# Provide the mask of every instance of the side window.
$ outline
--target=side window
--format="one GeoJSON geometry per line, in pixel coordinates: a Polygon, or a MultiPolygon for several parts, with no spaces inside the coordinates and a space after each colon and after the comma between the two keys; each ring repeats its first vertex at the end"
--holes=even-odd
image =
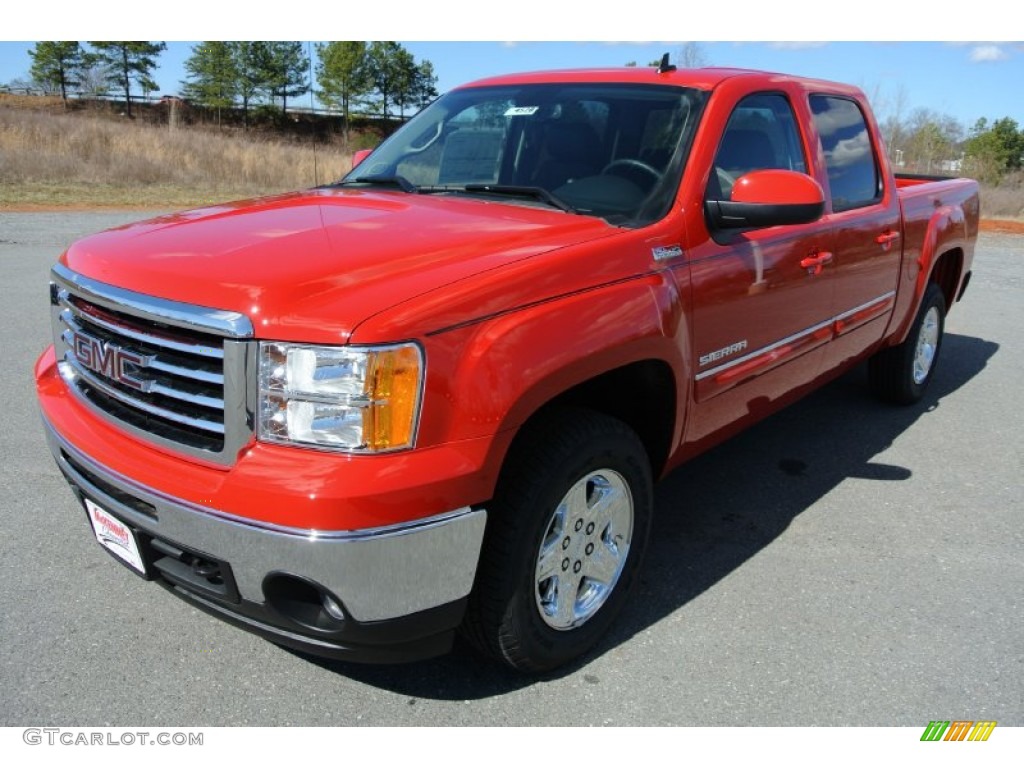
{"type": "Polygon", "coordinates": [[[878,167],[864,116],[856,102],[847,98],[819,95],[812,95],[809,101],[814,120],[822,142],[834,211],[841,211],[872,204],[880,200],[880,189],[878,167]]]}
{"type": "Polygon", "coordinates": [[[806,163],[793,111],[786,97],[777,93],[759,93],[744,98],[736,107],[730,117],[717,152],[707,192],[707,199],[730,200],[733,184],[743,175],[753,170],[768,169],[783,169],[806,173],[806,163]]]}

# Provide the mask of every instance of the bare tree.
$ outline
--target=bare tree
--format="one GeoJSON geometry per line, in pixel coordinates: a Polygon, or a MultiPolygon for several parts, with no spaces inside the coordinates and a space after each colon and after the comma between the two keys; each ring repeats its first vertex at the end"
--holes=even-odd
{"type": "Polygon", "coordinates": [[[83,65],[78,71],[78,91],[81,96],[96,98],[104,94],[111,78],[109,69],[104,65],[95,61],[83,65]]]}
{"type": "Polygon", "coordinates": [[[884,118],[880,118],[880,130],[886,145],[890,161],[899,164],[906,147],[908,133],[905,121],[905,116],[908,106],[909,98],[905,87],[900,83],[894,95],[888,98],[883,98],[880,94],[880,88],[876,88],[872,103],[876,115],[886,114],[884,118]]]}
{"type": "Polygon", "coordinates": [[[709,60],[703,46],[698,42],[688,41],[683,44],[679,52],[679,64],[681,68],[688,69],[698,68],[708,66],[709,60]]]}
{"type": "Polygon", "coordinates": [[[26,95],[32,95],[38,93],[45,93],[45,88],[38,82],[30,76],[26,75],[21,77],[17,77],[9,81],[7,88],[9,92],[14,93],[22,92],[26,95]]]}
{"type": "Polygon", "coordinates": [[[906,153],[910,161],[918,170],[926,173],[941,170],[943,161],[953,160],[964,134],[962,127],[954,117],[923,108],[918,108],[910,116],[907,126],[906,153]]]}

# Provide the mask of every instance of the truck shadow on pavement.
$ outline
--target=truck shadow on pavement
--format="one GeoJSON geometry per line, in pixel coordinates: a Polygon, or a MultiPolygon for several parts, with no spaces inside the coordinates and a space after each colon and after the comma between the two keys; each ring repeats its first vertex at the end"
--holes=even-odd
{"type": "MultiPolygon", "coordinates": [[[[873,461],[919,419],[942,407],[944,399],[977,376],[1000,347],[997,343],[948,333],[944,338],[941,362],[923,400],[907,408],[882,405],[869,395],[864,365],[681,467],[656,486],[654,523],[649,549],[633,599],[604,640],[585,658],[544,678],[523,675],[481,658],[459,641],[449,656],[403,666],[367,666],[302,656],[317,665],[363,683],[409,696],[410,707],[418,700],[474,700],[502,694],[535,684],[539,679],[557,679],[577,673],[596,658],[609,653],[714,586],[781,535],[795,518],[815,504],[846,479],[859,478],[888,482],[906,480],[913,474],[908,468],[873,461]]],[[[585,674],[582,682],[597,683],[595,675],[585,674]]]]}

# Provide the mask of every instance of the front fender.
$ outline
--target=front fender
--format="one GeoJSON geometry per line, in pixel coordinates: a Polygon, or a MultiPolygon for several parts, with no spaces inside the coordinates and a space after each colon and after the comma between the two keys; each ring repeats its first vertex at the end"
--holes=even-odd
{"type": "MultiPolygon", "coordinates": [[[[670,366],[678,387],[688,381],[684,356],[688,337],[675,283],[666,272],[647,274],[514,310],[466,327],[445,332],[428,340],[428,364],[431,370],[422,426],[423,442],[465,440],[496,434],[489,465],[497,471],[514,433],[543,406],[574,387],[604,373],[639,361],[658,360],[670,366]]],[[[680,440],[686,392],[677,395],[673,442],[680,440]]]]}

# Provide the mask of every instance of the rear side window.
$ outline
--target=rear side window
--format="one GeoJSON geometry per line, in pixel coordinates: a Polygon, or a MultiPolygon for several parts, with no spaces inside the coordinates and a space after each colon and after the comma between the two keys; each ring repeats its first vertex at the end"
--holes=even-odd
{"type": "Polygon", "coordinates": [[[867,124],[857,103],[851,99],[821,95],[812,95],[809,100],[812,113],[823,147],[834,211],[841,211],[873,204],[881,198],[878,168],[867,124]]]}
{"type": "Polygon", "coordinates": [[[758,93],[744,98],[736,107],[731,115],[717,152],[707,192],[707,199],[730,200],[732,186],[743,175],[753,170],[780,169],[807,172],[801,143],[792,109],[787,99],[780,93],[758,93]]]}

